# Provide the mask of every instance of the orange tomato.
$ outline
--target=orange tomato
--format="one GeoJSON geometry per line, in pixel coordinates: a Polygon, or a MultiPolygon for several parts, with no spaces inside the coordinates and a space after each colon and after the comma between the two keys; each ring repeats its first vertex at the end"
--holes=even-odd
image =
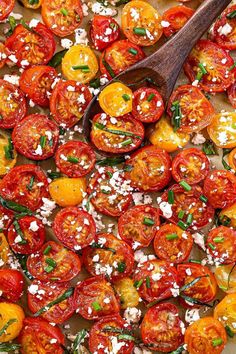
{"type": "Polygon", "coordinates": [[[4,328],[4,332],[0,337],[0,343],[3,342],[7,342],[12,340],[16,338],[19,334],[23,326],[23,321],[25,316],[23,310],[19,305],[13,303],[9,303],[3,302],[1,303],[0,304],[0,330],[4,328]]]}
{"type": "Polygon", "coordinates": [[[227,293],[235,293],[236,291],[236,270],[235,263],[230,263],[232,264],[225,265],[221,265],[215,268],[215,277],[218,285],[220,289],[227,293]]]}
{"type": "Polygon", "coordinates": [[[225,296],[216,306],[214,310],[214,318],[218,319],[226,328],[226,326],[230,328],[231,332],[236,333],[235,322],[236,324],[236,293],[232,293],[225,296]]]}
{"type": "Polygon", "coordinates": [[[221,210],[219,217],[223,218],[224,217],[230,218],[229,223],[227,226],[231,227],[236,228],[236,203],[234,203],[234,204],[221,210]]]}
{"type": "Polygon", "coordinates": [[[236,147],[236,113],[232,112],[226,112],[224,113],[220,113],[215,115],[211,123],[207,128],[208,133],[210,137],[217,146],[221,148],[232,148],[236,147]]]}
{"type": "Polygon", "coordinates": [[[121,306],[122,309],[125,309],[129,307],[134,307],[138,306],[139,302],[139,294],[133,284],[133,280],[131,278],[125,277],[123,278],[118,280],[114,282],[114,287],[120,298],[121,306]]]}
{"type": "Polygon", "coordinates": [[[8,260],[9,256],[8,256],[10,252],[10,249],[7,241],[6,238],[3,233],[0,233],[0,269],[2,265],[4,265],[5,265],[8,260]],[[1,263],[3,262],[3,264],[1,263]]]}
{"type": "Polygon", "coordinates": [[[60,206],[64,207],[71,206],[75,206],[81,203],[83,198],[83,193],[85,193],[86,187],[86,179],[84,178],[73,178],[61,177],[51,182],[49,186],[49,192],[50,194],[52,199],[60,206]]]}
{"type": "Polygon", "coordinates": [[[43,0],[20,0],[22,4],[23,4],[25,8],[33,9],[37,9],[41,7],[42,3],[43,0]]]}

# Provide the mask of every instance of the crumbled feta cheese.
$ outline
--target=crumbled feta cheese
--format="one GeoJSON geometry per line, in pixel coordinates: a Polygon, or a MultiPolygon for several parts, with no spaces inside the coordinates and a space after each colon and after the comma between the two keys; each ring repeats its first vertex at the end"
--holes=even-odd
{"type": "Polygon", "coordinates": [[[35,232],[38,231],[39,227],[36,221],[34,221],[30,223],[29,231],[30,230],[31,230],[35,232]]]}

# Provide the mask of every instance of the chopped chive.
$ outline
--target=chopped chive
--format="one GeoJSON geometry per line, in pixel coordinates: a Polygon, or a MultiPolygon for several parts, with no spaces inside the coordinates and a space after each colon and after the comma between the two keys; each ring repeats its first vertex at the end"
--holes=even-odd
{"type": "Polygon", "coordinates": [[[47,172],[47,176],[51,179],[53,180],[61,177],[62,176],[60,172],[53,171],[51,172],[47,172]]]}
{"type": "Polygon", "coordinates": [[[138,53],[138,51],[136,49],[132,48],[130,48],[129,50],[129,54],[130,53],[133,55],[137,55],[138,53]]]}
{"type": "Polygon", "coordinates": [[[54,269],[54,267],[50,266],[46,266],[44,269],[45,272],[48,273],[52,272],[54,269]]]}
{"type": "Polygon", "coordinates": [[[171,110],[173,112],[171,120],[172,124],[174,128],[174,131],[176,131],[180,128],[182,116],[181,110],[180,103],[179,101],[176,101],[172,103],[171,110]]]}
{"type": "Polygon", "coordinates": [[[76,70],[80,70],[85,73],[90,72],[89,66],[87,65],[76,65],[71,67],[73,68],[71,69],[76,70]]]}
{"type": "Polygon", "coordinates": [[[44,148],[46,144],[46,136],[41,136],[40,139],[40,144],[42,148],[44,148]]]}
{"type": "Polygon", "coordinates": [[[212,342],[213,347],[216,347],[222,344],[223,342],[222,338],[215,338],[217,339],[213,339],[212,342]]]}
{"type": "Polygon", "coordinates": [[[109,74],[113,79],[116,75],[109,63],[107,63],[107,62],[103,57],[102,62],[102,63],[109,74]]]}
{"type": "Polygon", "coordinates": [[[111,191],[103,189],[101,189],[101,191],[104,195],[105,194],[109,195],[111,192],[111,191]]]}
{"type": "Polygon", "coordinates": [[[224,242],[225,238],[224,240],[224,237],[219,237],[221,236],[213,238],[213,241],[216,243],[220,243],[224,242]]]}
{"type": "Polygon", "coordinates": [[[132,171],[133,167],[134,166],[126,164],[123,169],[125,172],[129,172],[132,171]]]}
{"type": "Polygon", "coordinates": [[[168,193],[168,203],[170,204],[174,204],[174,194],[173,190],[169,190],[168,193]]]}
{"type": "Polygon", "coordinates": [[[109,171],[107,171],[107,174],[109,178],[112,178],[113,176],[113,174],[109,171]]]}
{"type": "Polygon", "coordinates": [[[184,219],[183,218],[185,214],[185,211],[181,210],[180,210],[178,214],[178,218],[180,219],[184,219]]]}
{"type": "Polygon", "coordinates": [[[146,278],[146,286],[147,288],[151,288],[150,278],[148,275],[146,278]]]}
{"type": "Polygon", "coordinates": [[[152,101],[152,100],[155,96],[156,95],[152,93],[148,96],[147,100],[148,102],[152,101]]]}
{"type": "Polygon", "coordinates": [[[170,234],[166,235],[166,239],[169,240],[173,240],[178,238],[178,235],[175,233],[170,234]]]}
{"type": "Polygon", "coordinates": [[[229,69],[229,71],[232,71],[236,66],[236,61],[229,69]]]}
{"type": "Polygon", "coordinates": [[[236,10],[235,10],[231,12],[226,15],[226,16],[228,19],[232,19],[236,17],[236,10]]]}
{"type": "Polygon", "coordinates": [[[117,27],[115,23],[110,23],[109,26],[111,29],[115,29],[115,31],[117,27]]]}
{"type": "Polygon", "coordinates": [[[75,157],[71,156],[67,156],[67,161],[68,161],[75,164],[79,162],[79,159],[75,157]]]}
{"type": "Polygon", "coordinates": [[[201,264],[201,261],[200,260],[190,259],[189,258],[189,262],[192,263],[201,264]]]}
{"type": "Polygon", "coordinates": [[[193,221],[193,214],[189,213],[191,214],[188,214],[186,222],[186,224],[191,225],[193,221]]]}
{"type": "Polygon", "coordinates": [[[125,102],[126,100],[126,102],[130,100],[130,96],[127,94],[123,94],[122,97],[124,100],[125,102]]]}
{"type": "Polygon", "coordinates": [[[118,263],[117,268],[117,269],[119,273],[123,273],[125,271],[126,267],[126,263],[122,261],[118,263]]]}
{"type": "Polygon", "coordinates": [[[52,248],[50,245],[48,245],[43,252],[44,255],[48,255],[52,248]]]}
{"type": "Polygon", "coordinates": [[[189,225],[185,223],[181,220],[178,220],[180,221],[176,224],[183,230],[186,230],[189,226],[189,225]]]}
{"type": "MultiPolygon", "coordinates": [[[[73,342],[72,348],[72,352],[74,353],[78,353],[80,350],[80,344],[84,342],[84,340],[88,334],[88,331],[86,329],[82,329],[76,336],[76,337],[73,342]]],[[[66,354],[67,354],[67,350],[66,352],[63,353],[66,354]]],[[[69,351],[68,354],[70,353],[69,351]]]]}
{"type": "Polygon", "coordinates": [[[56,261],[55,261],[51,258],[46,258],[45,262],[49,265],[55,268],[57,265],[56,261]]]}
{"type": "Polygon", "coordinates": [[[198,198],[202,201],[202,202],[207,203],[208,199],[206,196],[202,195],[198,198]]]}
{"type": "Polygon", "coordinates": [[[26,185],[26,187],[30,192],[32,190],[34,181],[34,177],[33,175],[30,179],[30,181],[28,185],[26,185]]]}
{"type": "Polygon", "coordinates": [[[227,325],[226,324],[225,329],[229,337],[233,338],[234,337],[234,333],[231,328],[227,325]]]}
{"type": "Polygon", "coordinates": [[[118,338],[117,336],[118,340],[135,341],[136,340],[135,337],[132,336],[128,334],[120,334],[119,336],[118,334],[118,338]]]}
{"type": "Polygon", "coordinates": [[[229,226],[231,222],[231,218],[229,218],[229,217],[225,215],[221,215],[219,218],[219,221],[221,225],[225,226],[229,226]]]}
{"type": "Polygon", "coordinates": [[[139,288],[140,288],[143,283],[143,279],[142,279],[138,281],[135,281],[133,285],[134,285],[134,287],[138,289],[139,288]]]}
{"type": "Polygon", "coordinates": [[[95,301],[95,302],[92,303],[92,307],[93,307],[95,311],[100,311],[101,309],[101,307],[99,303],[95,301]]]}
{"type": "Polygon", "coordinates": [[[201,80],[203,76],[204,75],[208,73],[206,69],[202,63],[199,63],[198,68],[199,66],[200,71],[198,71],[196,78],[197,81],[201,81],[201,80]]]}
{"type": "Polygon", "coordinates": [[[146,34],[146,29],[141,27],[134,27],[133,30],[134,34],[141,36],[145,36],[146,34]]]}
{"type": "Polygon", "coordinates": [[[64,9],[66,8],[61,8],[60,10],[61,14],[64,14],[62,15],[67,16],[68,14],[68,10],[64,9]]]}
{"type": "Polygon", "coordinates": [[[213,250],[217,249],[216,248],[216,246],[211,243],[208,243],[208,246],[213,250]]]}
{"type": "Polygon", "coordinates": [[[121,143],[122,146],[126,146],[132,144],[133,142],[131,138],[128,139],[122,142],[121,143]]]}
{"type": "Polygon", "coordinates": [[[102,124],[97,122],[93,123],[93,124],[95,128],[96,127],[98,129],[103,130],[112,134],[119,135],[123,136],[121,135],[127,136],[134,137],[138,139],[142,139],[142,137],[131,132],[127,131],[113,129],[107,128],[102,124]]]}
{"type": "Polygon", "coordinates": [[[7,160],[11,160],[14,159],[14,155],[13,151],[14,149],[13,144],[11,138],[8,138],[8,145],[4,146],[4,149],[5,157],[7,160]]]}
{"type": "Polygon", "coordinates": [[[207,278],[210,276],[208,275],[204,275],[193,279],[193,280],[188,283],[184,285],[180,288],[180,293],[185,291],[193,286],[197,283],[203,278],[207,278]]]}
{"type": "Polygon", "coordinates": [[[27,242],[27,241],[24,236],[24,234],[21,229],[20,225],[16,219],[13,223],[15,230],[18,236],[19,235],[21,237],[21,241],[17,243],[22,244],[26,244],[27,242]]]}
{"type": "Polygon", "coordinates": [[[228,288],[222,285],[218,285],[221,290],[226,291],[228,290],[228,288]]]}
{"type": "Polygon", "coordinates": [[[143,224],[148,226],[152,226],[156,223],[155,222],[154,220],[150,218],[144,217],[143,222],[143,224]]]}
{"type": "Polygon", "coordinates": [[[186,191],[189,191],[193,188],[185,181],[183,180],[179,182],[179,185],[183,187],[186,191]]]}

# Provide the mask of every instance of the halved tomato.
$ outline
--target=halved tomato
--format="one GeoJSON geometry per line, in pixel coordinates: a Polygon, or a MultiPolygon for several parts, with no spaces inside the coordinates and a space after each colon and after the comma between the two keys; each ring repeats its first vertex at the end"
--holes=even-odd
{"type": "Polygon", "coordinates": [[[9,260],[10,252],[10,248],[5,236],[4,235],[3,233],[0,233],[0,258],[1,262],[0,265],[0,269],[2,266],[6,266],[9,260]]]}
{"type": "Polygon", "coordinates": [[[236,322],[236,313],[235,308],[236,310],[236,294],[231,294],[227,295],[218,303],[214,309],[214,318],[220,321],[226,329],[226,330],[230,330],[230,332],[234,335],[236,332],[235,324],[236,322]]]}
{"type": "Polygon", "coordinates": [[[236,229],[236,203],[235,203],[231,205],[230,206],[223,209],[221,211],[219,215],[219,218],[224,221],[226,218],[226,222],[227,226],[232,227],[235,229],[236,229]]]}
{"type": "Polygon", "coordinates": [[[120,29],[118,24],[115,19],[109,16],[97,15],[95,15],[92,20],[90,30],[90,36],[94,46],[97,50],[101,51],[107,47],[119,38],[120,34],[120,29]]]}
{"type": "Polygon", "coordinates": [[[236,80],[227,90],[227,92],[228,98],[230,102],[234,109],[235,107],[236,109],[236,80]]]}
{"type": "Polygon", "coordinates": [[[5,132],[1,131],[0,132],[0,176],[2,176],[8,173],[10,169],[14,167],[17,161],[17,154],[11,139],[10,135],[5,132]]]}
{"type": "Polygon", "coordinates": [[[209,253],[212,255],[215,260],[216,261],[223,264],[227,264],[231,263],[236,262],[236,231],[231,229],[231,228],[223,226],[220,226],[215,228],[211,230],[210,231],[207,237],[206,243],[208,248],[209,253]]]}
{"type": "Polygon", "coordinates": [[[68,207],[60,210],[57,214],[54,220],[53,225],[53,230],[56,236],[63,245],[69,249],[78,251],[82,248],[89,246],[94,239],[96,230],[96,226],[92,216],[85,211],[76,207],[68,207]]]}
{"type": "Polygon", "coordinates": [[[1,41],[0,43],[0,70],[3,66],[4,68],[5,62],[6,64],[7,54],[8,54],[5,46],[1,41]]]}
{"type": "Polygon", "coordinates": [[[0,21],[2,21],[7,18],[10,13],[11,13],[13,9],[15,4],[15,0],[5,1],[7,0],[1,0],[0,7],[0,21]]]}
{"type": "Polygon", "coordinates": [[[54,119],[58,124],[69,128],[76,124],[81,119],[88,104],[92,98],[92,95],[89,90],[87,86],[73,80],[68,80],[66,81],[60,80],[54,88],[50,97],[50,110],[52,114],[54,119]]]}
{"type": "Polygon", "coordinates": [[[131,114],[127,114],[123,116],[119,117],[110,116],[103,113],[95,115],[92,122],[92,126],[90,136],[93,143],[99,150],[107,152],[116,153],[124,153],[129,152],[135,149],[140,146],[144,138],[145,131],[142,123],[134,119],[131,114]]]}
{"type": "Polygon", "coordinates": [[[142,339],[145,345],[149,346],[155,351],[166,352],[175,351],[183,343],[184,339],[183,333],[184,325],[179,316],[178,312],[178,308],[174,305],[170,303],[163,303],[161,304],[155,305],[148,309],[145,315],[141,324],[141,333],[142,339]]]}
{"type": "Polygon", "coordinates": [[[235,17],[236,5],[233,5],[228,7],[215,22],[211,35],[211,39],[214,41],[223,48],[229,50],[235,50],[236,48],[236,22],[235,17]]]}
{"type": "Polygon", "coordinates": [[[165,37],[169,37],[173,35],[179,31],[187,22],[192,16],[194,14],[194,10],[188,7],[184,6],[175,6],[168,9],[163,13],[162,20],[166,22],[165,26],[163,26],[163,30],[165,37]]]}
{"type": "Polygon", "coordinates": [[[210,137],[217,146],[221,148],[232,148],[236,147],[236,113],[232,112],[223,112],[218,114],[214,115],[213,119],[211,123],[207,128],[208,133],[210,137]]]}
{"type": "Polygon", "coordinates": [[[0,342],[2,344],[8,342],[7,345],[11,341],[15,339],[19,334],[23,326],[23,322],[25,315],[22,307],[14,303],[4,302],[0,302],[0,329],[1,327],[0,342]]]}
{"type": "MultiPolygon", "coordinates": [[[[5,208],[1,205],[0,206],[0,235],[3,231],[5,234],[11,224],[14,218],[14,212],[10,210],[5,208]]],[[[0,246],[1,244],[1,238],[0,240],[0,246]]]]}
{"type": "Polygon", "coordinates": [[[121,309],[125,309],[129,308],[136,307],[139,305],[139,298],[140,300],[139,294],[137,290],[133,285],[133,281],[132,279],[128,277],[124,277],[115,281],[113,284],[116,292],[119,297],[120,301],[121,309]]]}
{"type": "Polygon", "coordinates": [[[26,117],[16,125],[13,131],[12,137],[15,148],[24,156],[30,159],[35,160],[44,160],[54,155],[59,139],[59,129],[56,123],[48,118],[48,116],[41,114],[33,114],[26,117]]]}
{"type": "Polygon", "coordinates": [[[91,320],[97,320],[105,316],[119,313],[120,308],[119,303],[111,285],[105,278],[103,275],[89,278],[81,282],[76,286],[74,294],[74,305],[77,313],[86,319],[91,320]]]}
{"type": "Polygon", "coordinates": [[[49,241],[36,253],[29,256],[27,260],[27,267],[30,273],[37,279],[44,281],[48,281],[63,282],[68,281],[72,279],[77,276],[81,269],[81,265],[79,257],[73,252],[65,248],[59,244],[53,241],[49,241]]]}
{"type": "Polygon", "coordinates": [[[235,263],[231,263],[233,264],[221,265],[217,266],[215,269],[215,277],[218,285],[220,289],[227,293],[236,293],[236,270],[235,263]]]}
{"type": "Polygon", "coordinates": [[[144,123],[150,123],[155,122],[160,119],[162,115],[164,112],[164,103],[162,98],[160,94],[156,89],[152,88],[144,87],[142,87],[138,89],[133,93],[133,108],[132,113],[137,120],[139,120],[144,123]]]}
{"type": "Polygon", "coordinates": [[[21,272],[15,269],[0,269],[0,300],[4,300],[4,299],[10,302],[17,302],[23,294],[24,282],[24,278],[21,272]]]}

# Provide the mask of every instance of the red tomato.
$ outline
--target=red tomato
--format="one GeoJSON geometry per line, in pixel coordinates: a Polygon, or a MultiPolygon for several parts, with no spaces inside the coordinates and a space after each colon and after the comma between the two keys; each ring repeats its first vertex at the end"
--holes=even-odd
{"type": "Polygon", "coordinates": [[[181,118],[180,127],[178,131],[186,133],[190,133],[202,130],[204,128],[210,124],[212,120],[215,113],[215,109],[209,101],[201,91],[196,87],[189,85],[184,85],[178,87],[173,93],[170,98],[167,110],[167,112],[171,118],[176,113],[172,110],[174,102],[179,102],[179,105],[181,113],[181,118]]]}
{"type": "Polygon", "coordinates": [[[235,107],[236,109],[236,80],[227,90],[227,94],[230,102],[234,109],[235,107]]]}
{"type": "Polygon", "coordinates": [[[0,232],[4,232],[5,233],[11,224],[13,220],[14,216],[14,212],[13,212],[10,210],[5,208],[0,205],[0,232]]]}
{"type": "Polygon", "coordinates": [[[164,112],[164,103],[162,98],[160,94],[157,90],[153,88],[141,87],[134,92],[133,97],[133,108],[132,113],[134,117],[144,123],[150,123],[155,122],[161,118],[161,117],[164,112]]]}
{"type": "Polygon", "coordinates": [[[16,150],[24,156],[30,159],[35,160],[44,160],[54,155],[54,153],[58,144],[59,135],[59,131],[58,127],[55,122],[49,119],[48,116],[41,114],[31,114],[18,123],[15,127],[13,131],[12,138],[16,150]]]}
{"type": "Polygon", "coordinates": [[[151,347],[155,351],[168,352],[176,350],[183,342],[184,338],[182,332],[184,325],[179,316],[178,312],[178,308],[174,305],[170,303],[163,303],[151,307],[146,313],[143,319],[141,326],[141,334],[143,343],[151,347]]]}
{"type": "Polygon", "coordinates": [[[160,259],[168,261],[175,263],[181,263],[187,260],[189,256],[192,249],[193,243],[192,235],[188,232],[184,231],[180,228],[173,224],[163,224],[157,232],[155,236],[154,243],[154,249],[156,254],[160,259]]]}
{"type": "Polygon", "coordinates": [[[27,207],[33,211],[39,208],[43,203],[43,198],[49,198],[48,185],[47,178],[42,169],[38,166],[31,164],[25,164],[23,165],[17,166],[11,169],[8,174],[3,177],[1,181],[0,188],[0,195],[7,200],[11,200],[22,205],[27,207]]]}
{"type": "Polygon", "coordinates": [[[0,269],[0,300],[6,300],[10,302],[16,302],[19,300],[23,293],[24,282],[24,278],[20,271],[13,269],[0,269]]]}
{"type": "Polygon", "coordinates": [[[130,245],[134,249],[136,249],[144,247],[148,247],[155,235],[160,223],[159,216],[159,210],[149,205],[138,205],[140,206],[135,206],[129,209],[119,218],[118,223],[118,230],[120,237],[130,245]]]}
{"type": "Polygon", "coordinates": [[[39,250],[42,246],[45,240],[45,227],[40,220],[33,216],[26,216],[18,220],[15,220],[8,230],[7,237],[8,237],[8,241],[10,245],[14,252],[22,254],[31,254],[39,250]]]}
{"type": "Polygon", "coordinates": [[[165,151],[152,145],[153,146],[147,146],[140,149],[136,152],[131,155],[130,159],[127,160],[125,169],[126,169],[125,177],[127,180],[131,180],[131,186],[139,190],[147,192],[150,191],[157,191],[161,190],[170,182],[171,178],[171,174],[170,170],[171,166],[171,159],[168,153],[165,151]]]}
{"type": "MultiPolygon", "coordinates": [[[[34,314],[41,309],[56,299],[61,296],[67,291],[69,287],[69,283],[65,282],[60,284],[55,285],[55,284],[48,282],[47,283],[34,280],[28,288],[28,306],[30,311],[34,314]],[[32,291],[32,287],[34,290],[32,291]]],[[[41,315],[44,318],[50,322],[58,324],[61,324],[67,320],[73,315],[75,308],[74,304],[73,295],[59,303],[55,305],[41,315]]]]}
{"type": "Polygon", "coordinates": [[[127,114],[123,116],[114,118],[103,113],[101,113],[94,116],[92,123],[92,127],[90,135],[92,141],[96,148],[102,151],[114,153],[126,153],[138,148],[141,144],[144,138],[145,131],[143,125],[138,121],[133,118],[131,114],[127,114]],[[120,135],[108,131],[120,131],[120,135]],[[131,134],[130,136],[122,135],[126,133],[131,134]]]}
{"type": "Polygon", "coordinates": [[[82,248],[87,247],[93,240],[95,236],[96,229],[96,225],[91,215],[85,211],[76,207],[67,207],[61,209],[57,214],[54,220],[53,226],[53,230],[56,236],[62,244],[72,250],[78,250],[82,248]]]}
{"type": "Polygon", "coordinates": [[[82,177],[86,175],[91,172],[94,167],[96,161],[96,157],[94,152],[92,148],[87,144],[80,141],[70,141],[60,146],[55,155],[55,160],[57,168],[63,173],[69,177],[77,178],[78,177],[82,177]]]}
{"type": "Polygon", "coordinates": [[[123,171],[117,171],[110,167],[101,167],[96,173],[91,176],[90,182],[88,186],[87,193],[91,196],[90,200],[97,211],[109,216],[118,217],[125,211],[127,210],[131,202],[132,198],[130,193],[131,189],[129,183],[125,181],[123,171]]]}
{"type": "Polygon", "coordinates": [[[0,3],[0,21],[2,21],[7,18],[10,13],[11,13],[13,9],[15,4],[15,0],[5,1],[7,0],[1,0],[0,3]]]}
{"type": "Polygon", "coordinates": [[[16,63],[19,67],[23,67],[23,68],[34,65],[43,65],[47,64],[52,57],[54,53],[56,45],[54,38],[52,33],[46,26],[39,22],[35,27],[31,28],[27,28],[20,24],[16,26],[14,30],[12,35],[7,38],[5,44],[6,48],[10,51],[12,55],[15,55],[17,61],[16,63]]]}
{"type": "Polygon", "coordinates": [[[129,354],[132,352],[134,345],[134,341],[125,339],[119,339],[120,333],[115,332],[105,329],[111,327],[117,329],[121,329],[121,332],[130,334],[131,329],[118,313],[117,315],[107,316],[103,318],[97,322],[93,325],[90,331],[89,342],[89,350],[93,353],[101,354],[113,352],[114,348],[113,343],[115,342],[120,349],[118,351],[116,350],[117,354],[129,354]],[[116,337],[116,340],[111,340],[116,337]]]}
{"type": "Polygon", "coordinates": [[[175,156],[172,162],[172,175],[175,181],[179,182],[182,180],[186,181],[190,185],[198,183],[205,179],[208,173],[210,168],[210,164],[208,159],[206,155],[202,151],[195,148],[190,148],[182,151],[175,156]]]}
{"type": "Polygon", "coordinates": [[[178,281],[180,289],[181,303],[188,307],[196,307],[200,306],[189,301],[188,302],[188,298],[194,299],[199,301],[202,303],[207,303],[211,301],[215,298],[217,291],[217,284],[214,276],[212,272],[205,266],[199,264],[189,263],[181,264],[177,265],[178,281]],[[201,278],[199,280],[190,286],[191,282],[196,281],[197,278],[201,278]],[[184,286],[189,285],[185,290],[181,290],[184,286]]]}
{"type": "Polygon", "coordinates": [[[17,122],[18,122],[25,116],[27,107],[26,108],[26,103],[24,95],[20,89],[16,86],[4,80],[0,79],[0,103],[1,101],[0,110],[0,118],[1,116],[0,124],[0,128],[6,129],[10,129],[14,127],[17,122]]]}
{"type": "Polygon", "coordinates": [[[112,17],[108,16],[99,15],[95,15],[93,19],[92,19],[90,31],[90,36],[94,46],[97,50],[101,51],[107,47],[119,38],[120,34],[120,29],[118,23],[112,17]]]}
{"type": "Polygon", "coordinates": [[[204,182],[204,194],[208,199],[209,203],[215,208],[219,208],[222,209],[231,205],[236,202],[236,176],[232,173],[228,171],[222,170],[214,170],[209,173],[204,182]]]}
{"type": "Polygon", "coordinates": [[[158,300],[162,300],[168,298],[172,296],[172,292],[175,287],[177,283],[177,273],[175,267],[170,263],[166,261],[154,259],[155,260],[148,260],[142,263],[138,264],[134,273],[134,286],[137,287],[140,295],[145,301],[150,302],[158,300]]]}
{"type": "Polygon", "coordinates": [[[99,319],[104,316],[119,313],[120,307],[119,303],[114,292],[110,283],[106,280],[104,276],[98,276],[96,277],[88,278],[77,285],[74,295],[75,306],[76,310],[80,315],[86,319],[91,320],[95,320],[99,319]]]}
{"type": "Polygon", "coordinates": [[[80,260],[78,256],[73,252],[65,248],[59,244],[53,241],[48,241],[50,242],[45,243],[41,250],[35,254],[30,255],[27,260],[27,267],[30,273],[37,279],[44,281],[52,281],[63,282],[68,281],[74,278],[80,272],[81,266],[80,260]]]}
{"type": "Polygon", "coordinates": [[[18,341],[21,345],[21,350],[20,348],[22,354],[31,354],[33,350],[37,353],[58,354],[63,354],[64,352],[61,346],[65,344],[64,336],[59,327],[53,326],[45,320],[41,318],[35,318],[27,317],[24,321],[24,326],[18,338],[18,341]],[[52,341],[52,339],[56,339],[56,341],[52,341]]]}
{"type": "Polygon", "coordinates": [[[109,79],[110,79],[139,61],[144,59],[145,55],[141,48],[127,40],[120,40],[115,42],[106,49],[103,53],[100,60],[100,69],[102,74],[106,74],[109,79]]]}
{"type": "Polygon", "coordinates": [[[235,262],[236,262],[236,231],[228,227],[223,226],[219,226],[211,230],[210,231],[206,240],[209,253],[212,255],[215,260],[216,261],[223,264],[229,264],[235,262]]]}
{"type": "Polygon", "coordinates": [[[194,82],[197,78],[198,75],[200,75],[199,85],[204,91],[211,92],[222,92],[225,90],[234,82],[235,70],[230,70],[230,69],[234,63],[234,61],[230,55],[222,48],[216,44],[206,39],[201,39],[196,45],[190,54],[184,66],[185,73],[191,82],[194,82]],[[203,74],[202,70],[203,67],[207,73],[203,74]],[[222,65],[222,61],[227,62],[222,65]],[[202,69],[199,67],[199,63],[202,67],[202,69]],[[202,65],[206,63],[206,66],[202,65]]]}
{"type": "Polygon", "coordinates": [[[52,114],[55,121],[59,124],[65,126],[69,128],[76,124],[82,117],[87,106],[92,98],[92,95],[89,90],[88,87],[75,81],[71,80],[64,81],[60,80],[53,89],[52,94],[50,97],[50,110],[52,114]]]}
{"type": "Polygon", "coordinates": [[[93,243],[88,247],[83,250],[83,263],[86,269],[90,274],[94,276],[99,275],[106,275],[113,280],[116,280],[130,275],[133,269],[134,259],[133,253],[131,247],[122,240],[117,239],[114,235],[106,233],[101,233],[96,235],[93,243]]]}
{"type": "Polygon", "coordinates": [[[5,45],[1,42],[0,43],[0,70],[5,65],[8,53],[7,52],[5,45]]]}
{"type": "Polygon", "coordinates": [[[44,0],[42,3],[42,11],[41,13],[43,21],[50,30],[56,35],[60,37],[64,37],[68,35],[73,34],[75,29],[79,27],[83,18],[83,14],[82,5],[80,0],[70,0],[53,2],[49,0],[44,0]]]}
{"type": "Polygon", "coordinates": [[[167,24],[163,27],[163,31],[165,36],[168,37],[172,36],[180,30],[192,16],[194,14],[194,10],[188,7],[184,6],[175,6],[168,9],[163,13],[162,20],[168,23],[168,27],[167,24]]]}
{"type": "Polygon", "coordinates": [[[194,230],[205,227],[209,222],[211,222],[214,216],[214,208],[208,203],[203,202],[200,198],[204,194],[202,189],[199,185],[191,186],[191,191],[186,191],[184,188],[177,184],[173,184],[166,192],[164,192],[159,202],[159,207],[160,207],[162,216],[169,221],[178,225],[183,224],[184,229],[192,229],[194,230]],[[173,204],[168,203],[168,195],[174,194],[174,199],[173,204]],[[179,217],[181,213],[183,216],[179,217]]]}
{"type": "Polygon", "coordinates": [[[220,46],[225,49],[230,50],[235,50],[236,48],[236,22],[235,17],[234,15],[231,19],[230,16],[236,9],[236,5],[234,5],[227,8],[216,21],[213,27],[213,30],[211,35],[211,39],[217,43],[220,46]],[[225,27],[227,30],[226,35],[224,29],[225,27]]]}
{"type": "Polygon", "coordinates": [[[19,83],[21,89],[34,103],[39,105],[45,107],[49,106],[49,97],[51,93],[51,87],[54,81],[57,76],[57,73],[55,69],[49,66],[42,65],[38,65],[29,68],[24,71],[21,75],[19,83]]]}

